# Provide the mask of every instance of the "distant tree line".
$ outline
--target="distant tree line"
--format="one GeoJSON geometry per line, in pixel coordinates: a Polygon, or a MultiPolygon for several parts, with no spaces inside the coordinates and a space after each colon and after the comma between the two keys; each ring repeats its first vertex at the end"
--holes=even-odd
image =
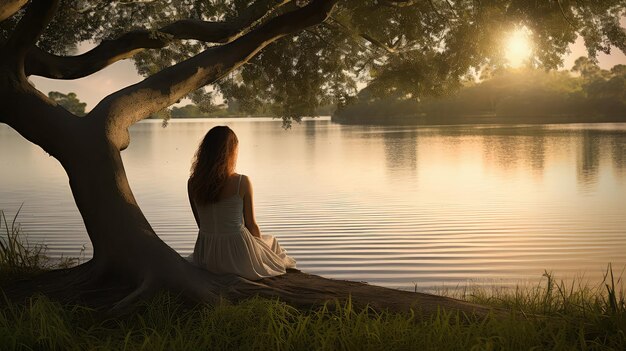
{"type": "Polygon", "coordinates": [[[267,112],[260,108],[252,113],[243,111],[241,110],[237,101],[232,100],[228,103],[220,104],[199,104],[191,103],[181,106],[174,106],[169,109],[153,115],[151,118],[210,118],[243,117],[271,116],[267,112]]]}
{"type": "MultiPolygon", "coordinates": [[[[178,107],[174,106],[169,111],[170,118],[210,118],[243,117],[281,117],[273,109],[270,105],[264,106],[260,106],[250,112],[250,108],[242,109],[239,102],[234,99],[222,105],[212,105],[210,109],[203,108],[193,103],[178,107]]],[[[324,115],[329,116],[334,112],[335,108],[333,105],[321,106],[315,110],[317,116],[324,115]]],[[[155,114],[152,118],[162,118],[163,114],[155,114]]]]}
{"type": "MultiPolygon", "coordinates": [[[[227,104],[205,106],[192,103],[178,107],[174,106],[167,110],[152,115],[151,118],[211,118],[234,117],[280,117],[272,112],[271,106],[263,106],[256,109],[254,113],[246,112],[240,107],[238,101],[232,100],[227,104]]],[[[85,109],[87,104],[79,100],[76,93],[70,92],[66,94],[56,91],[50,91],[47,96],[64,108],[78,116],[84,116],[86,113],[85,109]]],[[[317,115],[331,115],[334,111],[334,106],[328,105],[316,109],[317,115]]]]}
{"type": "Polygon", "coordinates": [[[519,69],[503,69],[491,72],[483,72],[480,82],[467,83],[459,92],[451,96],[418,100],[392,96],[381,99],[370,94],[367,87],[360,92],[354,102],[339,109],[333,116],[334,121],[349,123],[398,124],[422,123],[433,124],[492,122],[537,123],[626,121],[626,65],[616,65],[610,70],[604,70],[584,56],[576,60],[572,71],[547,71],[529,68],[519,69]]]}

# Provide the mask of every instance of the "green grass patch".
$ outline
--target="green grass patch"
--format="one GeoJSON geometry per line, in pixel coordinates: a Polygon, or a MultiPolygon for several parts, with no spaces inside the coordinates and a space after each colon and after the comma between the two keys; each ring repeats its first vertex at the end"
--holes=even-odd
{"type": "Polygon", "coordinates": [[[596,315],[587,312],[588,320],[576,314],[551,313],[539,316],[529,316],[514,310],[506,317],[491,316],[475,320],[455,312],[445,311],[424,318],[418,314],[402,314],[374,311],[370,309],[355,310],[350,303],[328,304],[318,309],[300,310],[280,302],[257,298],[253,298],[234,305],[225,302],[215,306],[199,305],[191,308],[165,292],[139,306],[136,312],[125,317],[105,318],[101,312],[78,306],[61,305],[42,296],[33,297],[25,304],[7,304],[0,308],[0,344],[3,350],[49,349],[54,350],[210,350],[475,350],[625,350],[624,319],[604,312],[596,315]]]}
{"type": "Polygon", "coordinates": [[[27,237],[24,233],[19,222],[16,222],[22,208],[21,205],[12,220],[7,220],[4,210],[0,210],[0,281],[6,281],[13,278],[21,278],[35,275],[49,269],[56,268],[65,268],[74,266],[80,263],[84,253],[85,247],[84,245],[80,257],[62,257],[58,260],[53,262],[46,254],[47,249],[46,245],[38,243],[34,244],[29,242],[27,237]]]}

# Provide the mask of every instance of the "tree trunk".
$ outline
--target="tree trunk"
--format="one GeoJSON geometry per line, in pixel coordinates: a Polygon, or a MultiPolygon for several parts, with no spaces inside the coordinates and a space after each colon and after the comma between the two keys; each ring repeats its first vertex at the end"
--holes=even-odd
{"type": "Polygon", "coordinates": [[[121,277],[135,281],[142,278],[144,274],[140,272],[163,268],[181,260],[180,256],[157,236],[144,216],[136,202],[129,185],[119,151],[102,136],[89,137],[84,139],[85,145],[74,154],[66,155],[64,165],[69,177],[70,185],[77,206],[82,216],[94,250],[93,260],[121,277]]]}
{"type": "Polygon", "coordinates": [[[51,280],[53,286],[68,290],[93,290],[108,286],[126,286],[134,291],[119,303],[123,307],[136,298],[162,288],[183,293],[197,300],[209,300],[215,297],[219,289],[218,280],[210,279],[209,274],[190,264],[157,236],[140,209],[130,188],[124,169],[119,146],[114,144],[102,124],[104,120],[93,116],[85,118],[69,117],[67,111],[44,104],[38,99],[31,99],[31,95],[16,94],[12,100],[21,114],[27,113],[51,128],[46,129],[20,120],[8,122],[25,137],[40,146],[59,161],[67,173],[71,190],[93,246],[94,257],[88,262],[60,275],[60,280],[51,280]]]}

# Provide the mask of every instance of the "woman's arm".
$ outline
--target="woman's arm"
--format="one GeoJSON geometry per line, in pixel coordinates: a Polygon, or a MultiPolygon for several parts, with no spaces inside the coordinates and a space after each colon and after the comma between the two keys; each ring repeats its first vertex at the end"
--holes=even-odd
{"type": "Polygon", "coordinates": [[[193,198],[190,189],[190,184],[188,180],[188,196],[191,208],[196,222],[198,227],[200,226],[199,219],[196,207],[193,201],[193,198]]]}
{"type": "Polygon", "coordinates": [[[247,176],[243,176],[242,180],[244,193],[243,196],[243,202],[244,222],[245,226],[253,236],[257,237],[261,236],[259,227],[256,222],[254,214],[253,201],[253,191],[251,183],[247,176]]]}

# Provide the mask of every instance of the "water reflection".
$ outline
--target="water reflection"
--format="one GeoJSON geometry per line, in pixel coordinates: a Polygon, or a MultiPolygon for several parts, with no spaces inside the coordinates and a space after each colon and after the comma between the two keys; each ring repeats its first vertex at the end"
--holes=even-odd
{"type": "Polygon", "coordinates": [[[613,135],[610,140],[611,158],[616,179],[617,178],[622,178],[626,177],[626,141],[625,141],[617,135],[613,135]]]}
{"type": "Polygon", "coordinates": [[[596,131],[585,130],[581,132],[580,152],[577,159],[577,176],[578,182],[582,190],[591,189],[598,182],[598,178],[600,162],[600,136],[596,131]]]}
{"type": "MultiPolygon", "coordinates": [[[[482,157],[486,167],[493,169],[499,173],[511,176],[517,171],[532,170],[538,176],[544,175],[547,159],[551,162],[567,162],[570,157],[570,153],[574,153],[576,161],[576,180],[581,191],[591,190],[598,182],[604,163],[611,163],[617,177],[623,177],[624,173],[626,156],[626,148],[624,138],[625,132],[621,132],[591,129],[581,129],[565,130],[543,129],[539,126],[524,128],[489,128],[483,127],[480,134],[472,136],[480,139],[482,157]]],[[[464,147],[468,147],[468,142],[464,141],[464,147]]],[[[455,137],[458,143],[461,138],[455,137]]],[[[473,134],[466,134],[466,138],[473,134]]]]}
{"type": "Polygon", "coordinates": [[[315,138],[317,131],[320,126],[317,122],[319,121],[314,121],[306,120],[308,121],[303,121],[301,124],[302,127],[304,127],[304,135],[307,140],[311,140],[315,138]]]}
{"type": "Polygon", "coordinates": [[[544,134],[539,135],[531,136],[529,142],[529,146],[525,154],[527,155],[526,159],[530,159],[530,166],[537,176],[542,177],[545,164],[545,148],[546,138],[544,134]]]}
{"type": "Polygon", "coordinates": [[[484,146],[484,156],[487,162],[494,164],[499,171],[509,174],[513,172],[517,166],[518,162],[526,164],[528,161],[526,155],[519,153],[520,145],[518,139],[505,135],[494,135],[485,137],[484,146]]]}
{"type": "Polygon", "coordinates": [[[418,130],[406,130],[392,131],[381,133],[384,145],[385,164],[390,176],[394,178],[404,177],[409,174],[413,178],[415,177],[417,168],[418,130]],[[405,175],[400,173],[407,173],[405,175]]]}
{"type": "MultiPolygon", "coordinates": [[[[322,143],[326,142],[325,135],[321,135],[317,136],[318,129],[322,126],[315,120],[311,121],[307,120],[302,122],[300,126],[295,126],[295,129],[299,127],[304,129],[304,135],[303,142],[305,143],[304,148],[306,154],[305,156],[308,161],[313,165],[317,160],[316,156],[318,143],[322,143]]],[[[323,130],[327,130],[327,128],[323,128],[323,130]]]]}

